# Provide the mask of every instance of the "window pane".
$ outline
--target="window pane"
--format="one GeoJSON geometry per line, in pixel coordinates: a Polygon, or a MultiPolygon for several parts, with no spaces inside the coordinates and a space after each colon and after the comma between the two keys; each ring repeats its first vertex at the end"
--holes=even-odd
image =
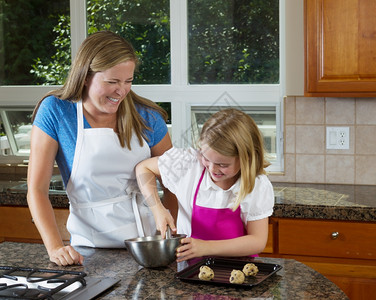
{"type": "Polygon", "coordinates": [[[279,0],[188,0],[188,5],[189,83],[194,84],[242,84],[246,83],[261,84],[268,84],[279,83],[279,0]]]}
{"type": "Polygon", "coordinates": [[[168,116],[168,118],[166,122],[168,130],[171,139],[172,141],[172,130],[171,113],[171,102],[158,102],[155,104],[157,104],[161,107],[167,112],[168,116]]]}
{"type": "Polygon", "coordinates": [[[0,131],[1,139],[1,155],[29,155],[30,151],[30,135],[32,126],[31,122],[32,108],[27,109],[25,108],[5,108],[0,110],[1,120],[1,127],[0,131]]]}
{"type": "Polygon", "coordinates": [[[4,122],[2,120],[0,115],[0,155],[10,155],[12,154],[8,140],[5,130],[4,126],[4,122]]]}
{"type": "Polygon", "coordinates": [[[23,85],[56,84],[61,81],[61,78],[65,78],[67,71],[66,65],[70,66],[70,39],[69,16],[69,0],[39,1],[41,0],[14,0],[12,1],[0,1],[0,31],[2,43],[0,43],[0,85],[23,85]]]}
{"type": "MultiPolygon", "coordinates": [[[[252,117],[262,134],[264,139],[264,146],[266,151],[268,155],[267,159],[271,162],[276,159],[276,151],[277,153],[276,144],[276,107],[272,106],[268,106],[262,107],[258,106],[256,107],[244,106],[240,108],[236,107],[234,108],[240,109],[252,117]]],[[[204,123],[216,112],[225,108],[218,106],[192,106],[191,111],[192,144],[197,147],[197,143],[199,138],[200,133],[204,123]]]]}
{"type": "Polygon", "coordinates": [[[170,33],[169,0],[163,0],[87,0],[87,11],[88,35],[100,30],[110,30],[119,34],[131,42],[138,54],[141,61],[139,72],[136,74],[134,84],[167,84],[171,82],[170,75],[170,33]]]}

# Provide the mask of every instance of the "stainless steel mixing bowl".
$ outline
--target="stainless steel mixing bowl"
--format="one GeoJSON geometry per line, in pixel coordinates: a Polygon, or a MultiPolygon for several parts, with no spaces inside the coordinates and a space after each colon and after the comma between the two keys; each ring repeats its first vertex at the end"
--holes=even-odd
{"type": "Polygon", "coordinates": [[[145,267],[150,268],[162,267],[168,265],[176,260],[176,249],[180,244],[180,240],[187,236],[183,234],[177,234],[165,239],[160,235],[149,236],[131,239],[124,241],[125,245],[132,256],[139,264],[145,267]]]}

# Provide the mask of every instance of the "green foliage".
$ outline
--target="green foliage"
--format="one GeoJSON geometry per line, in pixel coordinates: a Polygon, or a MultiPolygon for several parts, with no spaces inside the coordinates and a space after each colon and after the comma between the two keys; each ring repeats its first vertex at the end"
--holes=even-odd
{"type": "Polygon", "coordinates": [[[279,83],[279,0],[235,0],[231,1],[225,0],[218,1],[196,0],[189,0],[188,12],[189,55],[190,59],[189,70],[189,81],[194,84],[215,83],[279,83]]]}
{"type": "Polygon", "coordinates": [[[47,2],[43,0],[0,0],[0,32],[2,39],[2,46],[0,42],[0,57],[2,58],[0,62],[0,85],[35,85],[45,81],[30,73],[31,67],[37,57],[49,60],[56,52],[54,45],[45,41],[53,41],[55,38],[54,32],[50,29],[56,25],[59,14],[69,15],[69,0],[56,0],[47,2]]]}
{"type": "Polygon", "coordinates": [[[52,55],[48,60],[48,58],[43,61],[39,57],[35,59],[35,64],[33,64],[30,73],[43,80],[42,84],[58,85],[63,83],[68,74],[70,67],[71,58],[70,37],[70,23],[69,16],[64,15],[60,15],[58,23],[52,30],[56,33],[56,37],[52,45],[56,48],[56,54],[52,55]]]}
{"type": "Polygon", "coordinates": [[[165,84],[170,83],[170,43],[169,0],[148,0],[126,1],[102,0],[90,0],[88,3],[88,33],[91,34],[99,30],[110,30],[119,34],[132,43],[138,55],[141,62],[140,68],[135,77],[135,84],[165,84]]]}

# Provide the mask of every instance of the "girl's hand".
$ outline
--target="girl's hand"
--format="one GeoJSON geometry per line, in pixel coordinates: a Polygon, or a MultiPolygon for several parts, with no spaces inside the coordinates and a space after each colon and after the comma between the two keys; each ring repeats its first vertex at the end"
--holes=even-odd
{"type": "Polygon", "coordinates": [[[55,263],[60,266],[64,266],[76,264],[77,265],[83,265],[84,259],[82,255],[78,252],[71,246],[70,245],[69,246],[65,246],[52,250],[50,254],[49,252],[50,261],[55,263]]]}
{"type": "Polygon", "coordinates": [[[168,210],[161,204],[160,205],[156,205],[156,206],[151,208],[153,214],[155,219],[157,230],[159,230],[161,234],[162,238],[166,236],[167,226],[169,226],[171,230],[171,234],[175,234],[177,229],[174,223],[174,219],[168,210]]]}
{"type": "Polygon", "coordinates": [[[177,262],[179,262],[191,259],[196,257],[200,257],[204,256],[209,255],[209,253],[207,249],[208,243],[207,241],[202,240],[189,237],[181,240],[181,242],[183,245],[178,248],[177,249],[177,262]]]}

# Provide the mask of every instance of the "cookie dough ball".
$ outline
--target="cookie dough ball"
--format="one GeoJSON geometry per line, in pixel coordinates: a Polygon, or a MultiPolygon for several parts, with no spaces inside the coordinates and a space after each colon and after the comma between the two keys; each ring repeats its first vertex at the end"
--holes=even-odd
{"type": "Polygon", "coordinates": [[[245,275],[246,276],[255,276],[258,272],[258,268],[255,264],[251,263],[247,263],[243,268],[243,272],[245,275]]]}
{"type": "Polygon", "coordinates": [[[210,267],[206,266],[201,266],[200,268],[200,272],[198,276],[200,280],[204,280],[208,281],[213,279],[214,277],[214,272],[210,267]]]}
{"type": "Polygon", "coordinates": [[[234,284],[242,284],[244,282],[245,278],[245,276],[243,272],[239,270],[233,270],[231,273],[229,281],[234,284]]]}

